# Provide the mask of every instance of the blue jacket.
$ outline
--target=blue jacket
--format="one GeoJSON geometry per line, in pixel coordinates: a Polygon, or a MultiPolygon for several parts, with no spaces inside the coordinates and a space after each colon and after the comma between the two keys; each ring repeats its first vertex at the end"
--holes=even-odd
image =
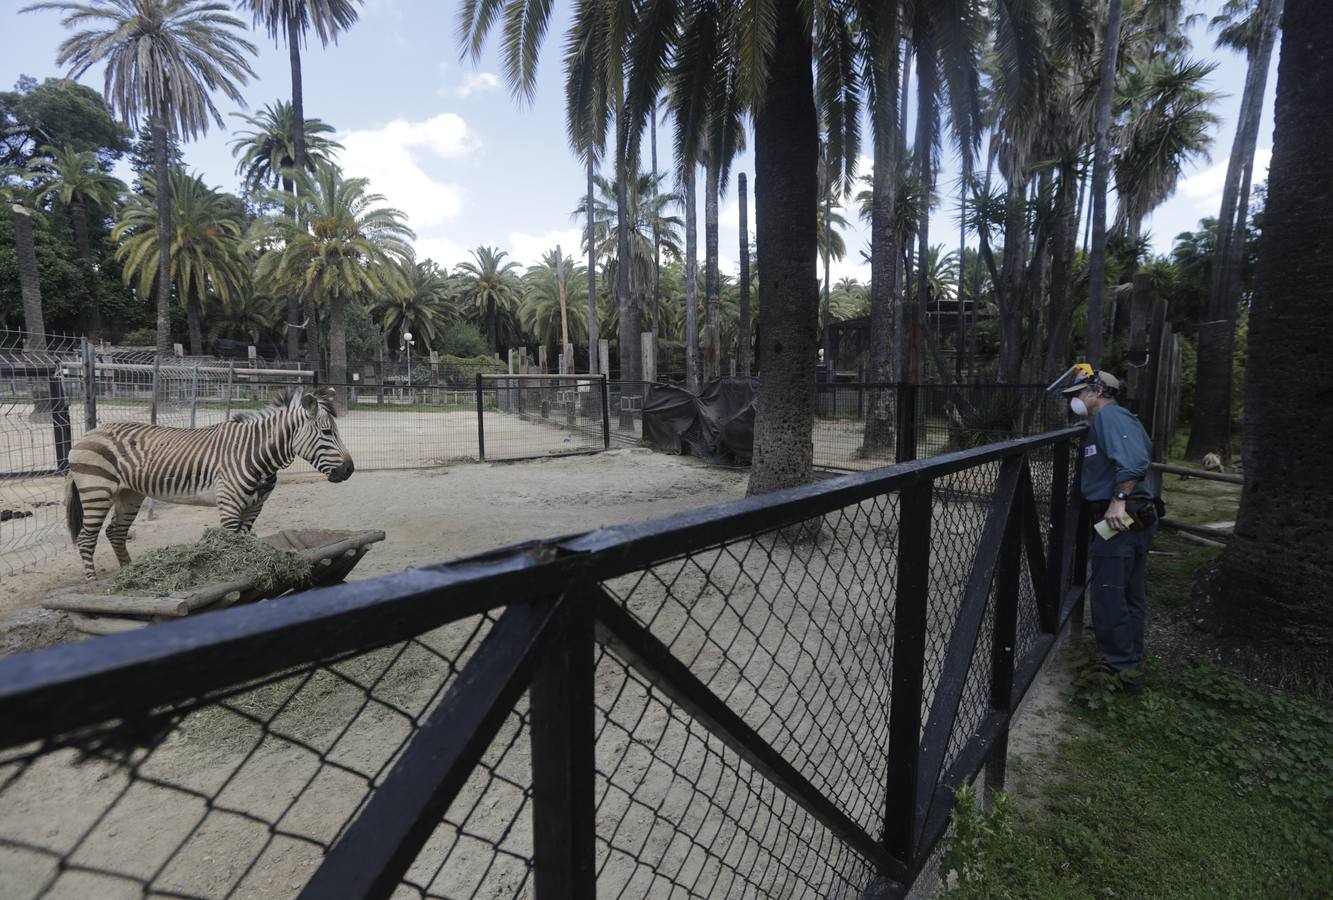
{"type": "Polygon", "coordinates": [[[1153,496],[1147,477],[1150,471],[1152,450],[1151,441],[1137,416],[1122,406],[1113,403],[1103,407],[1091,420],[1084,444],[1081,491],[1085,499],[1092,501],[1106,501],[1111,499],[1116,484],[1133,479],[1139,480],[1130,496],[1145,499],[1153,496]]]}

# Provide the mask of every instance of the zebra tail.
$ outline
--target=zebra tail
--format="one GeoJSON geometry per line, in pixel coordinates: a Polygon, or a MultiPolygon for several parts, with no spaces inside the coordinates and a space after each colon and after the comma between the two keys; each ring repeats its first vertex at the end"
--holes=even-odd
{"type": "Polygon", "coordinates": [[[72,476],[67,481],[65,492],[66,518],[68,527],[72,541],[77,542],[78,536],[83,524],[84,514],[79,491],[72,476]]]}

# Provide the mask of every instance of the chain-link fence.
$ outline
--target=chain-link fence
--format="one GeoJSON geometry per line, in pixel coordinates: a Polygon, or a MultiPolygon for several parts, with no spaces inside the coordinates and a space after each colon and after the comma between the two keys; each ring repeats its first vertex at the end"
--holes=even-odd
{"type": "Polygon", "coordinates": [[[988,384],[920,385],[885,383],[822,382],[818,384],[814,438],[815,465],[833,470],[861,470],[978,446],[1019,436],[1038,434],[1070,425],[1070,416],[1062,398],[1038,384],[1006,385],[988,384]]]}
{"type": "Polygon", "coordinates": [[[7,897],[162,895],[190,897],[832,896],[896,895],[911,883],[944,829],[955,788],[989,761],[1001,771],[1008,721],[1082,589],[1075,429],[952,454],[664,519],[546,541],[0,661],[0,893],[7,897]]]}

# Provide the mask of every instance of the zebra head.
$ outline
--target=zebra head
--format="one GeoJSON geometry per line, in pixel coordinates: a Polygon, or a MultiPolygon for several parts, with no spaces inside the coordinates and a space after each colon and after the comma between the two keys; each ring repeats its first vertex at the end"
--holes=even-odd
{"type": "Polygon", "coordinates": [[[336,394],[332,388],[324,387],[307,394],[295,393],[290,400],[290,409],[298,414],[299,424],[291,442],[294,451],[335,484],[348,479],[355,470],[352,457],[339,436],[336,423],[336,394]]]}

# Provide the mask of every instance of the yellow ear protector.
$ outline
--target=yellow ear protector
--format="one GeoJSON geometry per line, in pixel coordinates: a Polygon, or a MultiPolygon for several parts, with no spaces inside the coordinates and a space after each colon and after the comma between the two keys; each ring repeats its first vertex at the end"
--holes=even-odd
{"type": "Polygon", "coordinates": [[[1093,379],[1095,376],[1095,372],[1091,365],[1086,363],[1078,363],[1073,368],[1076,379],[1081,378],[1093,379]]]}

